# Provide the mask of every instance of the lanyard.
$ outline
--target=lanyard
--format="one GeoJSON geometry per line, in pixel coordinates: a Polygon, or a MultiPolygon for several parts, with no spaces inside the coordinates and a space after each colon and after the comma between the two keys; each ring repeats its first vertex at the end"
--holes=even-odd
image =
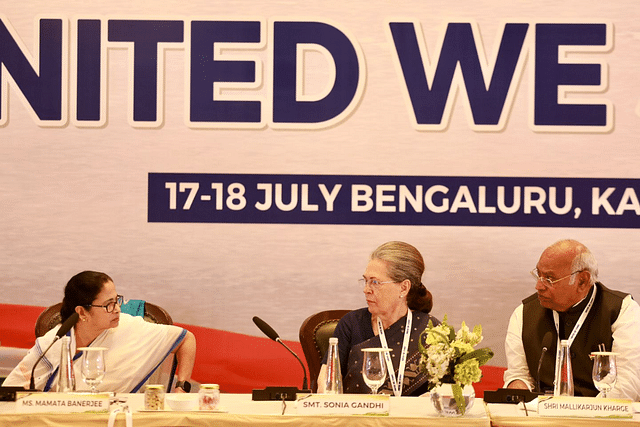
{"type": "MultiPolygon", "coordinates": [[[[403,342],[397,380],[389,351],[385,351],[385,359],[390,379],[394,394],[397,397],[401,396],[405,369],[412,324],[412,313],[409,308],[407,315],[403,342]]],[[[377,319],[379,335],[382,347],[388,350],[388,346],[383,326],[379,317],[377,319]]]]}
{"type": "MultiPolygon", "coordinates": [[[[597,288],[594,284],[593,288],[593,292],[589,300],[587,305],[580,316],[577,322],[568,338],[568,344],[570,348],[574,340],[581,328],[593,305],[596,294],[597,288]]],[[[557,333],[557,342],[556,365],[556,371],[558,373],[561,350],[560,344],[559,329],[559,314],[554,309],[553,313],[554,321],[557,333]]]]}

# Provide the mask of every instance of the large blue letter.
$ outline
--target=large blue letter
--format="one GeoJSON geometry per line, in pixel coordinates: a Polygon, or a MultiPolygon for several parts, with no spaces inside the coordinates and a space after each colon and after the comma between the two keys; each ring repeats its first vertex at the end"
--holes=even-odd
{"type": "Polygon", "coordinates": [[[606,37],[607,29],[606,24],[536,24],[535,67],[535,113],[534,126],[607,126],[607,105],[569,104],[559,104],[558,99],[558,85],[602,85],[601,66],[597,64],[559,64],[559,47],[564,45],[593,46],[604,46],[607,42],[606,37]]]}
{"type": "Polygon", "coordinates": [[[275,22],[273,32],[274,65],[273,72],[273,123],[316,123],[325,122],[338,116],[349,107],[359,89],[360,77],[360,67],[358,55],[354,46],[346,35],[336,28],[325,23],[313,22],[275,22]],[[315,44],[324,47],[332,55],[335,65],[335,79],[332,89],[323,99],[315,101],[299,101],[296,97],[297,44],[315,44]]]}
{"type": "MultiPolygon", "coordinates": [[[[62,121],[62,54],[63,22],[59,19],[41,19],[40,24],[39,69],[38,74],[31,65],[4,23],[0,19],[0,63],[4,65],[16,84],[39,119],[43,121],[62,121]]],[[[0,110],[0,122],[4,122],[7,112],[0,110]]],[[[5,87],[2,81],[2,75],[0,72],[0,91],[5,87]]],[[[1,98],[7,97],[8,93],[0,93],[1,98]]]]}
{"type": "Polygon", "coordinates": [[[444,111],[448,100],[454,74],[459,63],[475,125],[497,125],[500,119],[522,49],[529,24],[506,24],[490,83],[487,90],[471,25],[467,23],[450,23],[447,29],[431,87],[426,76],[425,67],[416,36],[415,26],[411,23],[389,23],[390,28],[415,116],[418,125],[442,125],[444,111]]]}
{"type": "Polygon", "coordinates": [[[78,121],[97,122],[101,120],[100,114],[101,100],[101,25],[100,20],[93,20],[84,19],[78,20],[77,27],[77,78],[76,117],[78,121]]]}
{"type": "Polygon", "coordinates": [[[155,122],[157,118],[157,111],[158,43],[182,43],[184,35],[184,21],[109,20],[108,27],[108,42],[134,42],[133,87],[133,122],[155,122]]]}
{"type": "Polygon", "coordinates": [[[224,21],[193,21],[191,25],[190,94],[190,110],[189,117],[191,122],[259,123],[261,119],[261,106],[259,101],[244,101],[214,100],[214,83],[219,82],[255,82],[255,63],[251,61],[215,61],[214,56],[214,43],[260,43],[260,22],[224,21]]]}

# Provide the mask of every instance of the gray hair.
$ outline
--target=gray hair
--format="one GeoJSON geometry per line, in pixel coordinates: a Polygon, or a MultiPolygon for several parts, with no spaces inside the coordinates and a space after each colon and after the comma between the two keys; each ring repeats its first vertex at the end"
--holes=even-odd
{"type": "MultiPolygon", "coordinates": [[[[557,241],[553,246],[560,246],[569,245],[574,247],[576,254],[571,264],[571,272],[577,272],[586,271],[590,273],[590,285],[594,285],[598,277],[598,265],[594,255],[592,253],[584,244],[572,239],[565,239],[557,241]]],[[[573,285],[575,282],[575,275],[572,275],[568,284],[573,285]]]]}
{"type": "MultiPolygon", "coordinates": [[[[590,285],[594,285],[597,280],[598,276],[598,265],[594,255],[590,251],[588,248],[584,247],[584,250],[577,254],[572,262],[571,269],[572,272],[577,271],[588,271],[590,274],[590,285]]],[[[572,275],[570,285],[575,281],[575,276],[572,275]]]]}
{"type": "Polygon", "coordinates": [[[398,241],[390,241],[379,246],[370,256],[370,260],[379,259],[387,263],[387,273],[394,282],[401,282],[407,279],[411,282],[411,287],[406,297],[408,307],[412,310],[417,310],[425,313],[429,313],[433,305],[433,299],[432,295],[422,283],[422,277],[425,267],[423,258],[419,251],[413,246],[407,243],[398,241]]]}
{"type": "Polygon", "coordinates": [[[388,273],[391,279],[398,282],[408,279],[411,281],[412,286],[419,286],[422,282],[422,277],[425,267],[423,258],[419,251],[413,246],[407,243],[398,241],[391,241],[381,245],[371,254],[370,259],[379,259],[388,263],[388,273]]]}

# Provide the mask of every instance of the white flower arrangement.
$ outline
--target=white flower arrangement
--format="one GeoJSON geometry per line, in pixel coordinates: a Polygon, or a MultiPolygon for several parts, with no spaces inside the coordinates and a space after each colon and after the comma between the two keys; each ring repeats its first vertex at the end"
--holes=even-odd
{"type": "Polygon", "coordinates": [[[461,327],[457,332],[447,322],[446,314],[441,324],[435,327],[430,320],[427,328],[422,332],[419,344],[419,350],[421,354],[420,369],[428,376],[429,390],[443,383],[451,383],[456,401],[464,414],[462,387],[470,385],[481,380],[482,374],[480,367],[488,362],[493,356],[492,350],[488,348],[474,349],[483,339],[481,325],[476,325],[472,332],[463,321],[461,327]]]}

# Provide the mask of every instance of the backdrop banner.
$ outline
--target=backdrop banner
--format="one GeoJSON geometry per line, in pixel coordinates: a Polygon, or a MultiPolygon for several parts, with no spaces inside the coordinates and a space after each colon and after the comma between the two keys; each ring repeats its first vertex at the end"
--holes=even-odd
{"type": "MultiPolygon", "coordinates": [[[[585,242],[600,262],[600,279],[606,286],[639,296],[640,208],[640,85],[640,4],[635,0],[608,2],[581,0],[525,2],[414,0],[393,3],[377,0],[295,2],[238,0],[225,2],[187,1],[97,0],[81,3],[56,0],[0,1],[0,180],[2,191],[0,277],[3,303],[44,307],[60,301],[66,281],[81,270],[101,270],[112,276],[120,294],[164,306],[176,322],[260,337],[251,319],[258,314],[285,339],[296,341],[301,322],[315,311],[360,308],[367,303],[357,283],[374,248],[389,240],[404,240],[419,248],[427,263],[423,281],[434,296],[433,316],[453,323],[482,324],[486,344],[496,352],[492,364],[505,367],[504,340],[509,316],[521,300],[536,290],[529,274],[545,247],[564,237],[585,242]]],[[[199,343],[199,351],[215,351],[216,343],[199,343]]]]}

